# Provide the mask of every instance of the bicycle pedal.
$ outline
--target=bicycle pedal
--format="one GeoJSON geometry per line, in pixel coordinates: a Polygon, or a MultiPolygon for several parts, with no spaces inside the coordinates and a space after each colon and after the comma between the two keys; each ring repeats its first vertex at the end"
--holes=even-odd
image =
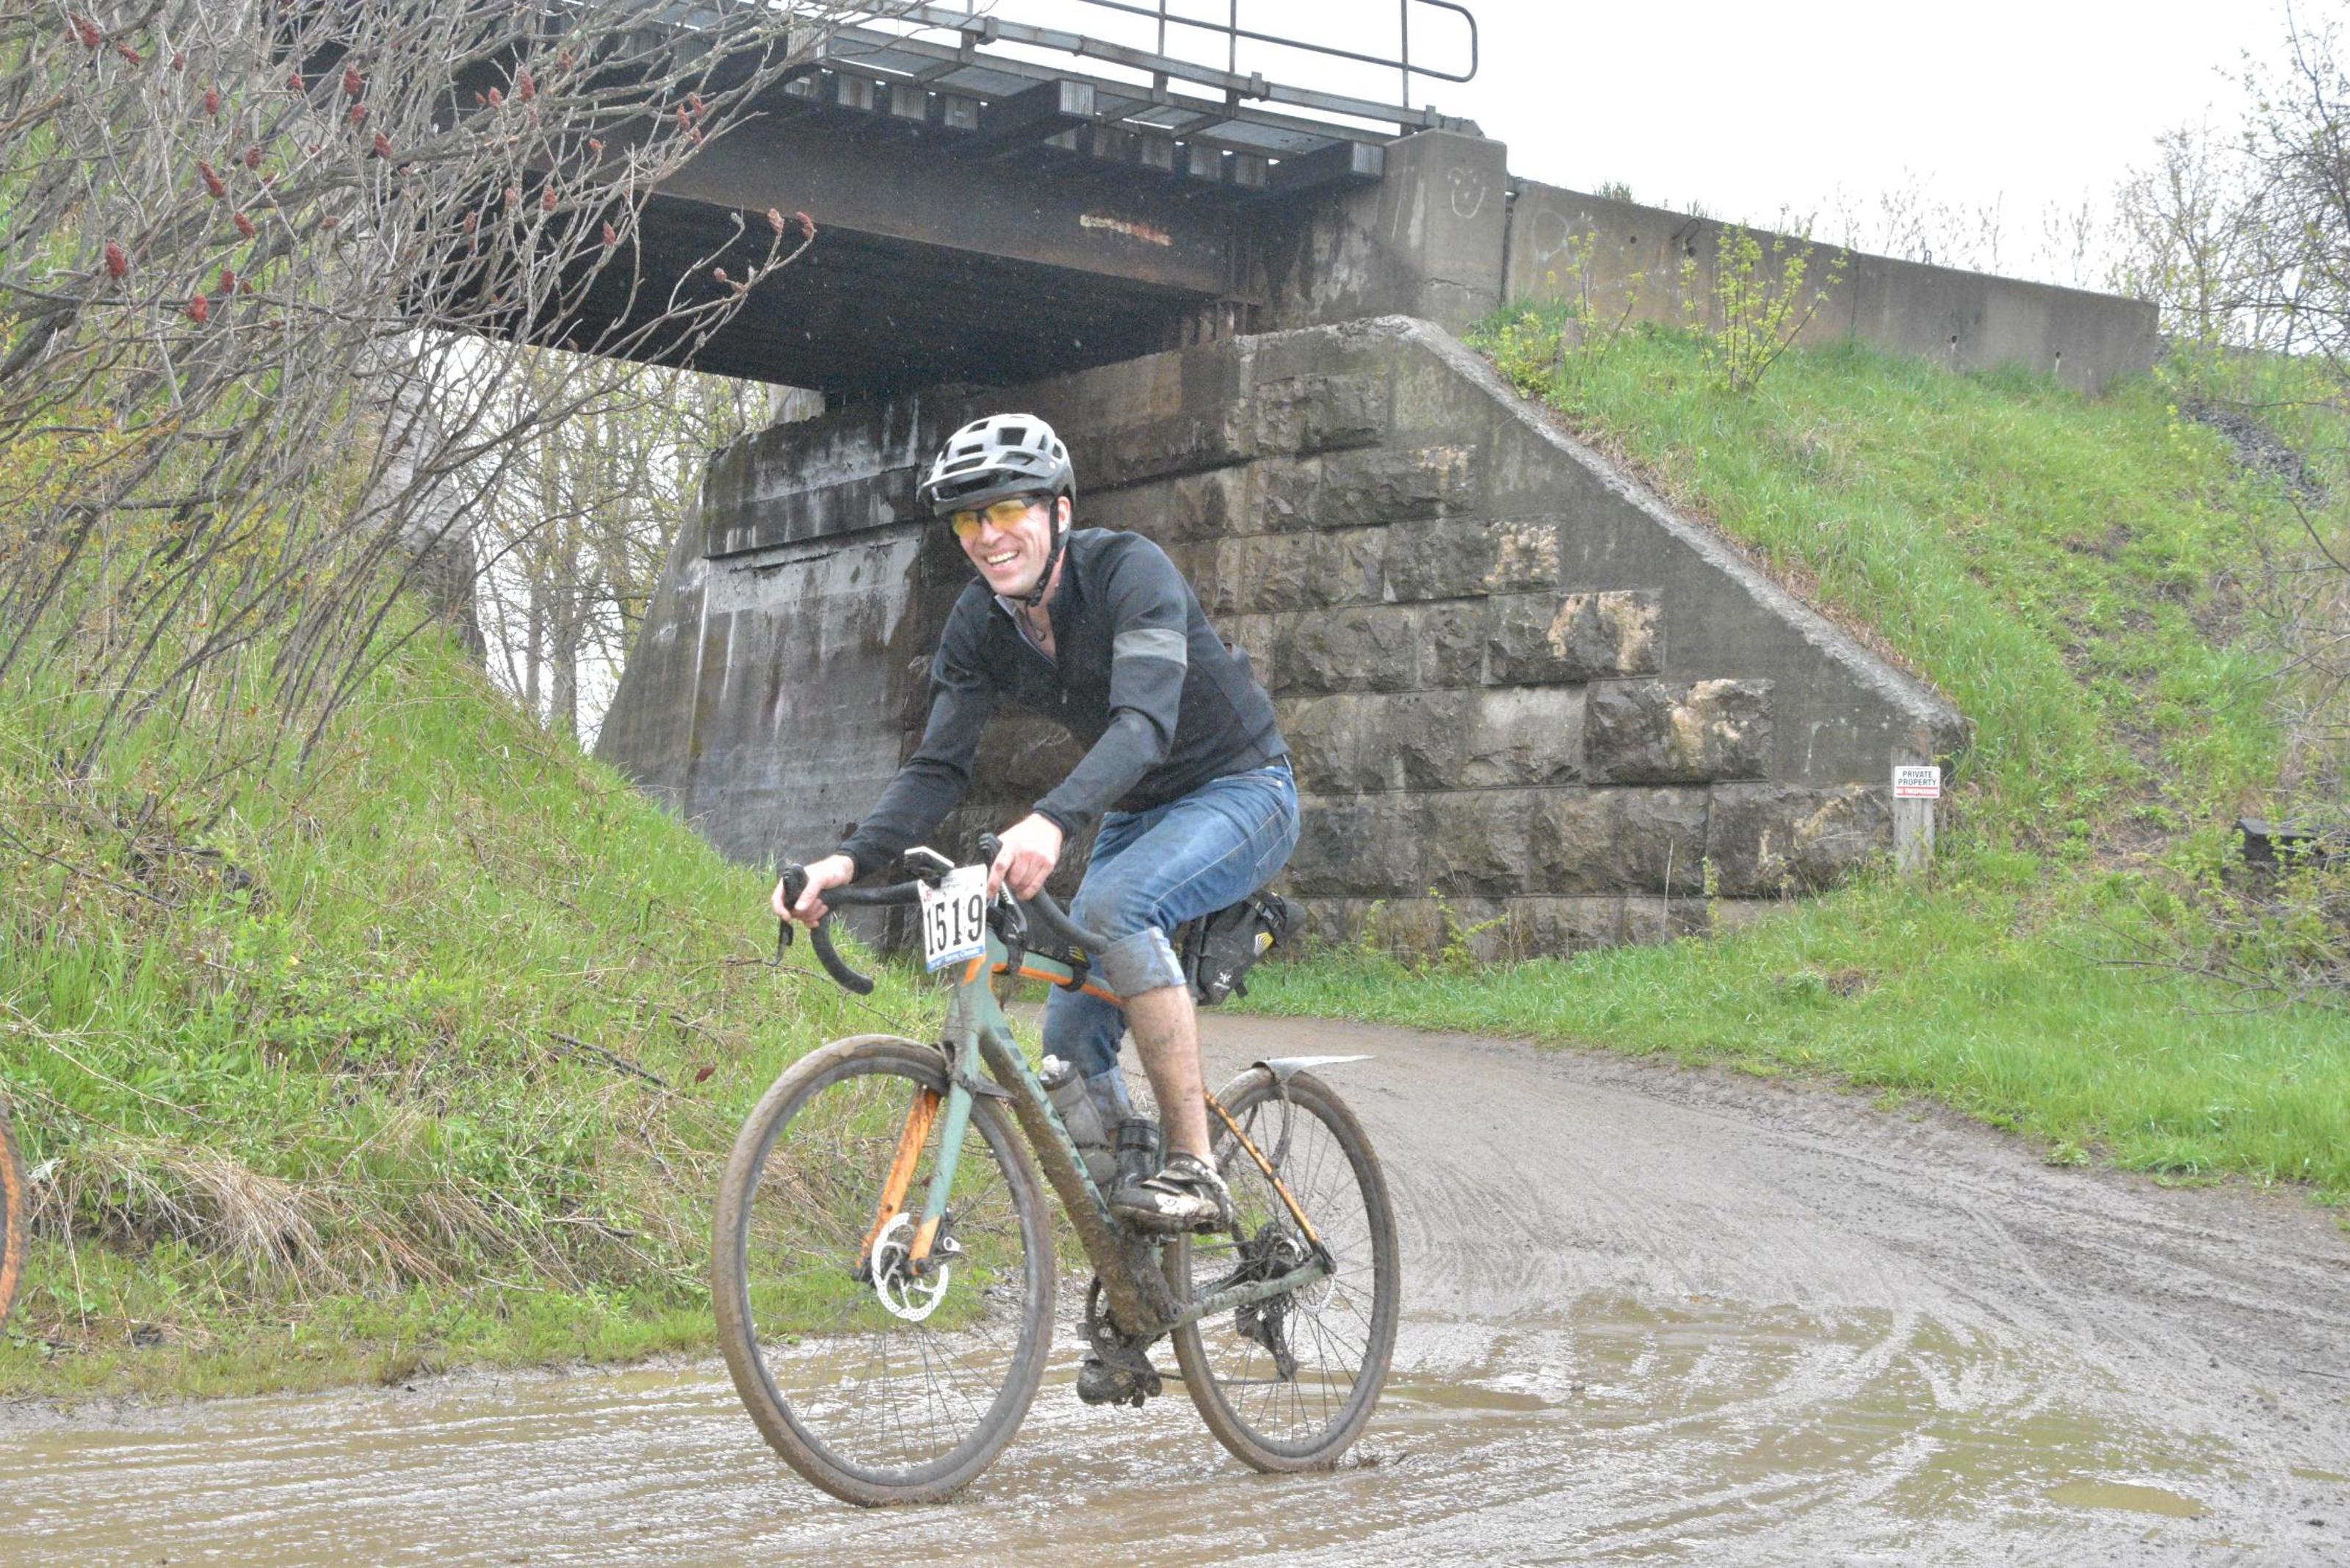
{"type": "Polygon", "coordinates": [[[1139,1409],[1147,1399],[1163,1392],[1163,1381],[1156,1370],[1149,1366],[1132,1366],[1111,1363],[1088,1355],[1082,1362],[1076,1381],[1076,1391],[1081,1402],[1089,1405],[1128,1405],[1139,1409]]]}

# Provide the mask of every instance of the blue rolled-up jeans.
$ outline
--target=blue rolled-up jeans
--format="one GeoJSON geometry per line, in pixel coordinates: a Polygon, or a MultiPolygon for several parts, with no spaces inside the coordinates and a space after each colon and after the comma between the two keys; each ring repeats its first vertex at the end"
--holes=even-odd
{"type": "MultiPolygon", "coordinates": [[[[1184,981],[1181,969],[1167,936],[1184,922],[1228,907],[1260,888],[1281,869],[1295,846],[1299,827],[1295,784],[1285,762],[1215,779],[1173,802],[1139,812],[1110,812],[1104,816],[1071,912],[1078,924],[1110,938],[1110,945],[1095,957],[1094,980],[1122,998],[1184,981]]],[[[1045,1046],[1094,1079],[1116,1068],[1126,1018],[1119,1005],[1081,991],[1054,988],[1042,1023],[1045,1046]]]]}

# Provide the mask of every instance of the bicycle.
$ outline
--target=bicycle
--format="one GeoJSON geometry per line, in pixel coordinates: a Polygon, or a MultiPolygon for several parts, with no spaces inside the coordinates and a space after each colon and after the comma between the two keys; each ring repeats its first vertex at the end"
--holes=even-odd
{"type": "MultiPolygon", "coordinates": [[[[1170,1337],[1180,1378],[1211,1433],[1239,1459],[1263,1471],[1329,1468],[1364,1430],[1382,1389],[1395,1338],[1400,1286],[1394,1215],[1382,1172],[1360,1124],[1315,1068],[1361,1057],[1295,1058],[1256,1064],[1207,1100],[1217,1158],[1238,1213],[1229,1231],[1149,1237],[1119,1220],[1013,1033],[993,987],[998,974],[1089,988],[1087,955],[1107,946],[1042,894],[1026,908],[1073,951],[1064,960],[1033,950],[1024,908],[1006,892],[986,900],[983,865],[955,872],[942,856],[915,850],[913,881],[827,894],[831,908],[923,903],[926,929],[952,936],[951,998],[939,1044],[872,1033],[823,1045],[782,1074],[744,1123],[721,1183],[714,1230],[712,1286],[719,1336],[735,1386],[763,1436],[801,1476],[843,1500],[865,1505],[942,1500],[970,1482],[1000,1455],[1025,1417],[1045,1372],[1059,1281],[1038,1166],[1093,1269],[1081,1329],[1123,1402],[1139,1406],[1163,1386],[1149,1346],[1170,1337]]],[[[835,981],[860,995],[873,984],[840,960],[827,918],[809,932],[816,958],[835,981]]],[[[806,885],[797,867],[785,868],[787,899],[806,885]]]]}
{"type": "Polygon", "coordinates": [[[0,1327],[7,1322],[18,1285],[29,1235],[27,1198],[23,1167],[6,1101],[0,1098],[0,1327]]]}

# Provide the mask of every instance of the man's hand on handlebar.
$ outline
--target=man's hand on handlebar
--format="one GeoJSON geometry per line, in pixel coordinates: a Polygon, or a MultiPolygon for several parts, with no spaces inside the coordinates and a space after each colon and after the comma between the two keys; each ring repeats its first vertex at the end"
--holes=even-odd
{"type": "Polygon", "coordinates": [[[847,855],[836,854],[805,866],[806,880],[795,904],[786,904],[785,884],[779,880],[771,898],[771,908],[778,919],[794,920],[811,929],[830,912],[821,895],[831,889],[852,882],[857,875],[854,862],[847,855]]]}
{"type": "Polygon", "coordinates": [[[1051,820],[1033,813],[1003,832],[998,851],[990,867],[986,892],[991,899],[1007,884],[1016,898],[1025,900],[1036,898],[1055,866],[1063,845],[1063,833],[1051,820]]]}

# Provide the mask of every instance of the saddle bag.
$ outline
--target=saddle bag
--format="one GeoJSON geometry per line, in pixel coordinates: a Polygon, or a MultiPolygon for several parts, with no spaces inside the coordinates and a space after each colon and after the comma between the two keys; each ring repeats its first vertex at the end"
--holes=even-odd
{"type": "Polygon", "coordinates": [[[1286,940],[1298,923],[1299,910],[1285,898],[1261,889],[1234,904],[1191,923],[1186,931],[1180,957],[1186,978],[1200,1005],[1214,1005],[1235,992],[1245,996],[1244,974],[1270,950],[1286,940]]]}

